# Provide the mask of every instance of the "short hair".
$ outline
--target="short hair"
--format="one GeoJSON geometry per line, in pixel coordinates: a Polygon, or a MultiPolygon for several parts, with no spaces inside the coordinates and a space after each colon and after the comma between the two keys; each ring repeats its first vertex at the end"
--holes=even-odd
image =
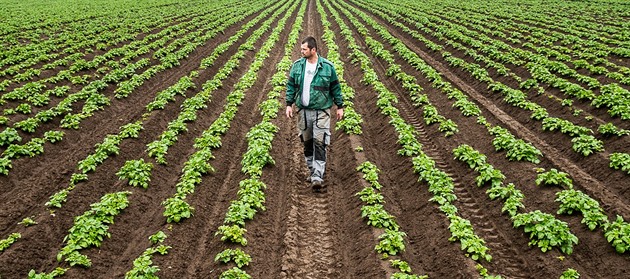
{"type": "Polygon", "coordinates": [[[317,49],[317,44],[315,38],[311,36],[307,36],[302,42],[302,44],[306,43],[309,49],[313,49],[313,48],[317,49]]]}

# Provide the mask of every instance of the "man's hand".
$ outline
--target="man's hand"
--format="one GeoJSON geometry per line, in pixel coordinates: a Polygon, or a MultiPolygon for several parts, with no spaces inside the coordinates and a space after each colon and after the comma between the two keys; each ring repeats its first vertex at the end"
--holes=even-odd
{"type": "Polygon", "coordinates": [[[336,113],[337,115],[337,120],[341,120],[343,117],[344,112],[343,108],[338,108],[336,113]]]}
{"type": "Polygon", "coordinates": [[[292,118],[293,116],[293,110],[292,106],[287,106],[286,109],[286,114],[287,118],[292,118]]]}

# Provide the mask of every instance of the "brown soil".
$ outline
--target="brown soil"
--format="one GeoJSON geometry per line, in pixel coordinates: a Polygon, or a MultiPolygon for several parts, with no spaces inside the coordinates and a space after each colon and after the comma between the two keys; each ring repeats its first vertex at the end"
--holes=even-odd
{"type": "MultiPolygon", "coordinates": [[[[94,151],[94,146],[109,134],[117,134],[120,126],[141,119],[145,107],[157,94],[199,66],[199,62],[256,15],[250,16],[191,53],[178,67],[159,73],[126,99],[112,101],[111,105],[82,122],[80,130],[65,130],[64,140],[55,144],[46,143],[44,155],[12,160],[13,168],[8,176],[0,176],[0,240],[16,231],[23,237],[0,255],[0,278],[25,278],[30,270],[49,272],[58,266],[70,267],[55,260],[75,217],[80,215],[107,193],[126,190],[132,191],[129,207],[116,217],[109,229],[112,237],[104,240],[101,247],[82,250],[94,263],[89,269],[71,267],[63,278],[123,278],[137,257],[150,246],[149,236],[160,230],[169,235],[165,243],[172,247],[166,256],[154,255],[153,262],[162,270],[157,274],[162,278],[214,278],[232,266],[214,262],[214,256],[225,249],[240,247],[222,242],[215,234],[222,222],[231,200],[237,198],[238,182],[248,177],[241,172],[240,160],[247,147],[246,133],[261,120],[258,107],[272,88],[270,81],[282,56],[291,26],[297,16],[305,16],[300,39],[310,35],[318,38],[320,54],[326,58],[328,50],[321,38],[323,30],[315,0],[310,0],[305,15],[292,14],[252,88],[248,90],[230,129],[222,138],[223,147],[213,150],[214,159],[209,162],[217,171],[206,176],[186,201],[195,208],[194,217],[175,224],[166,223],[161,202],[173,195],[184,164],[194,151],[193,142],[222,112],[226,97],[250,66],[255,50],[248,53],[239,66],[212,95],[212,99],[169,150],[166,165],[158,165],[146,153],[146,145],[158,138],[179,112],[185,97],[179,96],[163,110],[154,112],[145,122],[139,138],[122,140],[119,155],[110,157],[71,192],[62,208],[51,212],[44,204],[52,194],[66,187],[79,162],[94,151]],[[154,164],[149,189],[131,188],[115,174],[126,161],[139,158],[154,164]],[[39,224],[29,227],[16,224],[26,217],[32,217],[39,224]]],[[[244,269],[254,278],[388,278],[395,270],[373,250],[382,231],[370,227],[361,216],[361,201],[354,195],[367,185],[355,168],[366,159],[379,166],[386,210],[393,215],[406,235],[406,249],[399,257],[408,262],[415,274],[426,274],[433,278],[476,278],[475,261],[467,257],[458,242],[450,242],[449,221],[430,198],[426,183],[418,181],[409,158],[398,155],[397,133],[376,105],[376,92],[361,82],[362,70],[350,61],[350,50],[329,10],[325,9],[341,53],[345,81],[356,91],[355,108],[363,118],[362,135],[354,136],[335,130],[329,147],[326,181],[328,193],[312,193],[304,179],[306,172],[300,140],[296,135],[294,120],[287,120],[282,109],[273,123],[280,128],[273,142],[272,154],[276,164],[265,168],[261,180],[267,184],[265,209],[246,224],[248,245],[241,248],[252,256],[252,262],[244,269]],[[361,145],[363,152],[354,151],[361,145]]],[[[446,96],[396,54],[396,61],[406,73],[415,76],[441,114],[457,123],[460,133],[446,139],[436,125],[427,126],[400,83],[386,76],[387,63],[371,55],[353,26],[354,38],[370,58],[381,80],[400,100],[396,105],[404,119],[416,128],[424,150],[455,182],[456,205],[461,216],[471,221],[476,233],[485,240],[493,258],[492,262],[481,262],[491,273],[510,278],[558,278],[567,267],[577,269],[583,278],[623,278],[629,271],[630,261],[627,255],[618,255],[604,238],[601,230],[589,231],[581,222],[581,216],[556,216],[568,224],[579,240],[572,255],[564,255],[555,249],[546,253],[528,245],[529,240],[521,228],[513,228],[509,217],[501,212],[502,202],[488,199],[485,187],[475,187],[475,173],[464,164],[453,159],[452,149],[465,142],[487,155],[489,161],[524,193],[526,210],[539,210],[553,214],[559,209],[554,195],[559,189],[535,186],[536,167],[557,168],[570,174],[576,187],[598,200],[611,219],[618,213],[630,220],[628,176],[608,168],[603,155],[581,158],[571,150],[569,139],[557,133],[542,132],[540,123],[531,121],[528,115],[506,104],[463,71],[449,67],[438,53],[432,52],[401,30],[372,15],[379,23],[389,27],[389,31],[480,106],[489,123],[504,127],[539,148],[545,156],[539,165],[507,161],[504,152],[495,152],[490,134],[472,118],[463,117],[446,96]]],[[[204,82],[212,77],[258,27],[254,27],[244,35],[209,68],[201,71],[195,80],[196,88],[186,91],[187,98],[199,92],[204,82]]],[[[40,127],[34,136],[41,136],[45,130],[59,129],[57,119],[40,127]]],[[[616,150],[627,148],[627,139],[605,141],[616,150]]],[[[564,108],[547,103],[549,114],[565,117],[564,108]]],[[[269,31],[255,44],[257,50],[269,37],[269,31]]],[[[295,42],[293,59],[299,58],[299,42],[295,42]]],[[[112,85],[103,94],[113,99],[114,89],[112,85]]],[[[371,35],[393,53],[393,49],[376,35],[371,35]]],[[[463,54],[453,50],[453,55],[464,58],[463,54]]],[[[353,25],[341,14],[347,26],[353,25]]]]}

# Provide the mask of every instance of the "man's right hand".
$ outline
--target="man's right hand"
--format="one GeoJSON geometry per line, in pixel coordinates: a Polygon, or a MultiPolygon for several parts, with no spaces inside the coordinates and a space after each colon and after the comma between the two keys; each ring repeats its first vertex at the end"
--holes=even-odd
{"type": "Polygon", "coordinates": [[[286,106],[286,114],[287,118],[292,118],[293,116],[293,110],[292,106],[286,106]]]}

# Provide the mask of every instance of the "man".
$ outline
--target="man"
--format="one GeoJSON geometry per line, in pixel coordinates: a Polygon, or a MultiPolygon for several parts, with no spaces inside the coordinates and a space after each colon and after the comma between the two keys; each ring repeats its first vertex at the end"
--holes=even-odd
{"type": "Polygon", "coordinates": [[[336,119],[340,120],[343,116],[343,103],[339,81],[334,67],[331,62],[317,54],[316,40],[312,37],[306,37],[301,44],[301,53],[303,57],[295,61],[292,66],[289,75],[286,94],[286,114],[288,118],[292,118],[294,114],[293,104],[297,105],[298,129],[299,135],[304,146],[304,156],[310,172],[306,179],[311,185],[314,192],[324,192],[326,188],[323,182],[326,160],[326,147],[330,142],[330,114],[333,103],[337,105],[336,119]]]}

